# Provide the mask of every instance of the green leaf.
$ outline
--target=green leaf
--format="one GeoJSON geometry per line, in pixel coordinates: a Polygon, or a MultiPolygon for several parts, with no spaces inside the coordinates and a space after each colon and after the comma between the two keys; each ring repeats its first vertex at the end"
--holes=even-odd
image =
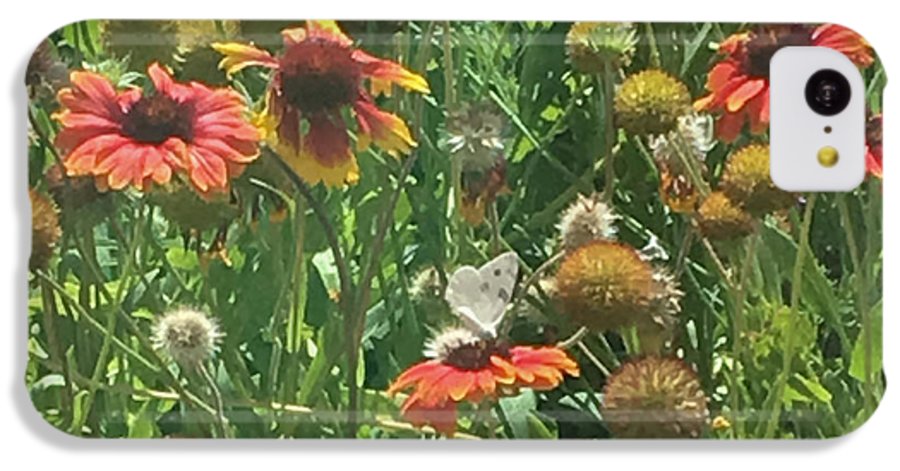
{"type": "Polygon", "coordinates": [[[694,57],[706,40],[707,37],[712,28],[712,23],[704,23],[700,31],[696,34],[692,40],[688,41],[684,50],[684,55],[681,67],[680,74],[682,76],[687,76],[694,57]]]}
{"type": "Polygon", "coordinates": [[[45,390],[54,387],[61,387],[65,385],[65,379],[62,375],[58,374],[48,374],[33,383],[31,386],[32,391],[41,390],[45,390]]]}
{"type": "Polygon", "coordinates": [[[784,391],[782,400],[785,405],[789,405],[793,402],[799,402],[808,403],[812,402],[810,398],[795,389],[789,385],[786,385],[784,391]]]}
{"type": "Polygon", "coordinates": [[[197,270],[198,266],[199,266],[196,252],[191,250],[186,250],[181,247],[175,247],[170,249],[166,252],[166,256],[170,264],[175,268],[181,269],[186,271],[197,270]]]}
{"type": "Polygon", "coordinates": [[[553,439],[558,438],[556,433],[550,430],[544,422],[533,412],[529,412],[526,417],[529,430],[529,438],[546,439],[553,439]]]}
{"type": "Polygon", "coordinates": [[[799,373],[794,375],[794,378],[798,380],[816,399],[825,404],[830,404],[832,399],[831,393],[821,384],[817,378],[810,379],[802,376],[799,373]]]}
{"type": "MultiPolygon", "coordinates": [[[[882,314],[882,303],[880,302],[869,311],[868,320],[871,329],[870,350],[871,355],[870,362],[870,371],[874,374],[878,374],[882,369],[882,351],[883,347],[882,342],[883,335],[882,314]]],[[[852,353],[849,371],[850,376],[861,382],[865,382],[866,360],[866,345],[863,330],[861,330],[854,345],[852,353]]]]}
{"type": "Polygon", "coordinates": [[[128,434],[128,438],[151,438],[158,435],[155,426],[153,413],[154,409],[150,406],[153,401],[146,401],[137,413],[129,413],[127,418],[128,434]]]}
{"type": "Polygon", "coordinates": [[[316,347],[316,354],[303,379],[298,396],[299,405],[309,405],[316,394],[321,393],[321,385],[337,358],[343,345],[342,336],[342,324],[340,316],[332,316],[321,331],[316,347]]]}
{"type": "Polygon", "coordinates": [[[537,403],[535,393],[531,390],[524,390],[517,396],[500,399],[499,404],[506,422],[514,438],[530,438],[530,427],[528,419],[528,415],[535,410],[537,403]]]}
{"type": "MultiPolygon", "coordinates": [[[[73,396],[73,401],[72,424],[80,424],[84,422],[83,417],[86,412],[84,409],[85,402],[89,393],[89,390],[81,390],[73,396]]],[[[79,431],[73,431],[74,432],[81,432],[79,431]]]]}

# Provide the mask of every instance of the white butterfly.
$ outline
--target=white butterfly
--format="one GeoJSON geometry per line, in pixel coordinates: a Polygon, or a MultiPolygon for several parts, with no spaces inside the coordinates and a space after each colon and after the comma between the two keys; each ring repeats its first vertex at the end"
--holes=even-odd
{"type": "Polygon", "coordinates": [[[511,299],[518,274],[519,260],[516,252],[505,252],[477,269],[471,266],[463,266],[456,270],[451,277],[444,297],[456,315],[460,317],[466,327],[476,333],[493,337],[497,337],[497,329],[502,320],[507,306],[511,299]]]}

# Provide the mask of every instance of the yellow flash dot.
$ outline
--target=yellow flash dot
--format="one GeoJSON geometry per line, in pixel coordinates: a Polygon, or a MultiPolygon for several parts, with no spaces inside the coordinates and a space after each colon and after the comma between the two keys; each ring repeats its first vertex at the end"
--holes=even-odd
{"type": "Polygon", "coordinates": [[[824,167],[830,168],[837,164],[839,158],[839,154],[837,150],[833,147],[829,146],[825,146],[820,149],[817,154],[817,158],[820,164],[824,167]]]}

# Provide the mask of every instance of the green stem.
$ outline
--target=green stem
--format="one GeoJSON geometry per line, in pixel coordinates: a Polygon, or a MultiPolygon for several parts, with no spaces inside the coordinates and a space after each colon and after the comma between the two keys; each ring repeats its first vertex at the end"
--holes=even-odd
{"type": "Polygon", "coordinates": [[[871,327],[869,319],[868,290],[868,275],[867,270],[862,264],[850,214],[845,195],[840,193],[837,197],[837,204],[853,268],[855,289],[857,296],[857,309],[862,327],[861,334],[865,351],[863,361],[864,372],[863,397],[866,416],[870,416],[874,412],[875,404],[875,397],[872,374],[871,337],[871,327]]]}
{"type": "MultiPolygon", "coordinates": [[[[52,288],[45,279],[38,277],[38,284],[40,288],[41,294],[43,317],[42,315],[44,333],[45,333],[51,360],[57,360],[62,366],[62,374],[64,381],[64,392],[61,398],[61,410],[69,412],[74,415],[74,410],[72,406],[74,399],[74,393],[71,379],[69,377],[70,370],[66,356],[60,347],[56,325],[56,319],[58,315],[55,297],[52,288]]],[[[70,417],[70,425],[72,425],[74,417],[70,417]]]]}
{"type": "Polygon", "coordinates": [[[394,212],[405,187],[405,183],[411,172],[417,158],[418,154],[414,153],[407,158],[397,179],[397,186],[390,198],[388,206],[384,209],[371,246],[368,251],[368,258],[361,275],[359,286],[359,294],[355,303],[356,309],[351,312],[351,316],[345,320],[350,329],[346,350],[348,361],[348,369],[346,373],[348,382],[348,407],[349,433],[351,437],[355,437],[357,428],[358,396],[358,386],[356,382],[356,374],[359,358],[359,349],[365,324],[365,314],[368,308],[372,286],[372,281],[379,267],[380,257],[388,231],[393,224],[394,212]]]}
{"type": "Polygon", "coordinates": [[[530,288],[538,282],[543,274],[549,270],[559,261],[565,256],[565,252],[560,251],[549,258],[541,265],[531,273],[527,279],[520,285],[518,292],[518,296],[514,303],[512,311],[517,313],[521,305],[527,298],[530,288]]]}
{"type": "MultiPolygon", "coordinates": [[[[120,308],[115,310],[125,323],[126,327],[137,340],[142,348],[151,354],[152,362],[147,360],[116,337],[112,336],[112,342],[118,346],[125,352],[143,363],[152,371],[161,373],[166,381],[174,391],[187,401],[188,405],[200,408],[208,411],[213,409],[194,395],[189,393],[167,367],[167,363],[159,356],[150,340],[137,326],[126,312],[120,308]]],[[[90,324],[104,335],[111,335],[100,322],[93,318],[83,306],[69,295],[65,289],[44,273],[39,272],[38,275],[45,279],[68,304],[77,311],[79,315],[89,320],[90,324]]],[[[95,279],[102,279],[102,275],[95,259],[86,259],[88,269],[95,279]]],[[[96,284],[100,295],[107,303],[111,303],[113,298],[111,294],[103,283],[96,284]]],[[[84,253],[80,247],[80,253],[84,253]]],[[[98,381],[90,384],[98,384],[98,381]]]]}
{"type": "MultiPolygon", "coordinates": [[[[794,358],[794,336],[793,332],[794,322],[788,322],[783,335],[784,341],[784,346],[782,366],[782,371],[778,378],[769,398],[766,402],[769,416],[763,438],[773,438],[779,422],[784,390],[792,373],[792,366],[794,358]]],[[[796,318],[799,314],[799,306],[802,290],[803,270],[807,254],[810,250],[809,245],[809,235],[817,194],[812,192],[809,197],[805,210],[801,226],[799,242],[792,275],[790,305],[790,318],[796,318]]]]}
{"type": "Polygon", "coordinates": [[[586,327],[582,326],[574,333],[569,337],[557,343],[555,347],[562,349],[568,349],[579,343],[581,340],[590,330],[586,327]]]}
{"type": "Polygon", "coordinates": [[[206,382],[212,393],[215,409],[215,416],[218,433],[220,438],[232,438],[227,418],[224,413],[224,405],[221,393],[215,380],[203,363],[197,365],[197,370],[206,382]]]}
{"type": "Polygon", "coordinates": [[[501,252],[503,244],[502,243],[502,238],[500,230],[500,224],[496,201],[489,203],[487,210],[489,222],[491,229],[491,238],[490,243],[492,255],[497,255],[501,252]]]}
{"type": "Polygon", "coordinates": [[[579,340],[576,344],[582,352],[589,360],[592,364],[596,367],[607,377],[611,375],[611,370],[599,360],[595,354],[591,351],[583,341],[584,340],[579,340]]]}
{"type": "Polygon", "coordinates": [[[661,56],[653,27],[653,24],[648,22],[645,25],[647,32],[647,42],[649,46],[650,52],[649,63],[654,68],[661,68],[661,56]]]}
{"type": "MultiPolygon", "coordinates": [[[[138,209],[138,216],[135,222],[135,228],[132,238],[131,244],[113,301],[112,307],[108,310],[106,326],[104,326],[105,334],[91,377],[92,383],[99,382],[107,370],[107,364],[117,326],[118,312],[121,308],[124,296],[129,291],[128,287],[131,285],[132,273],[137,262],[138,251],[141,241],[144,207],[142,203],[138,209]]],[[[96,388],[90,388],[84,401],[83,412],[80,417],[80,423],[73,423],[71,431],[75,434],[79,435],[92,409],[96,394],[96,388]]],[[[102,279],[98,278],[96,283],[103,285],[102,279]]],[[[126,241],[121,241],[126,245],[126,241]]]]}
{"type": "Polygon", "coordinates": [[[605,140],[604,138],[605,178],[603,200],[608,204],[612,202],[614,197],[615,171],[615,147],[616,133],[614,119],[615,114],[614,107],[615,81],[615,72],[610,64],[606,63],[601,81],[603,87],[605,140]]]}
{"type": "Polygon", "coordinates": [[[750,270],[755,262],[757,242],[759,238],[757,234],[752,234],[747,242],[745,258],[742,264],[740,278],[736,287],[731,292],[734,312],[732,326],[733,365],[731,369],[732,376],[731,381],[731,407],[734,420],[734,432],[737,438],[741,438],[744,434],[744,421],[739,419],[738,414],[740,414],[741,379],[744,375],[742,370],[744,357],[742,337],[746,329],[743,313],[747,291],[747,283],[750,277],[750,270]]]}
{"type": "Polygon", "coordinates": [[[700,193],[703,198],[711,192],[710,186],[702,176],[702,172],[699,168],[699,163],[693,153],[689,150],[691,146],[680,132],[672,133],[675,144],[676,153],[680,162],[687,173],[693,185],[700,193]]]}

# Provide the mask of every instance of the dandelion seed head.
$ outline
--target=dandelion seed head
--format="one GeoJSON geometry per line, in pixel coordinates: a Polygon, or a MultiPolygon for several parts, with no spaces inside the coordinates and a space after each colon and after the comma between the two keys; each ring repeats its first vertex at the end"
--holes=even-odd
{"type": "Polygon", "coordinates": [[[578,195],[577,199],[563,212],[558,227],[560,231],[563,248],[567,251],[571,251],[591,241],[598,240],[610,240],[614,239],[617,231],[614,225],[618,217],[607,204],[601,201],[600,195],[596,193],[590,196],[578,195]]]}
{"type": "Polygon", "coordinates": [[[216,321],[203,312],[189,308],[178,308],[162,315],[157,321],[153,328],[152,339],[156,348],[165,352],[177,363],[182,366],[196,366],[209,359],[216,349],[219,341],[223,336],[216,321]]]}

